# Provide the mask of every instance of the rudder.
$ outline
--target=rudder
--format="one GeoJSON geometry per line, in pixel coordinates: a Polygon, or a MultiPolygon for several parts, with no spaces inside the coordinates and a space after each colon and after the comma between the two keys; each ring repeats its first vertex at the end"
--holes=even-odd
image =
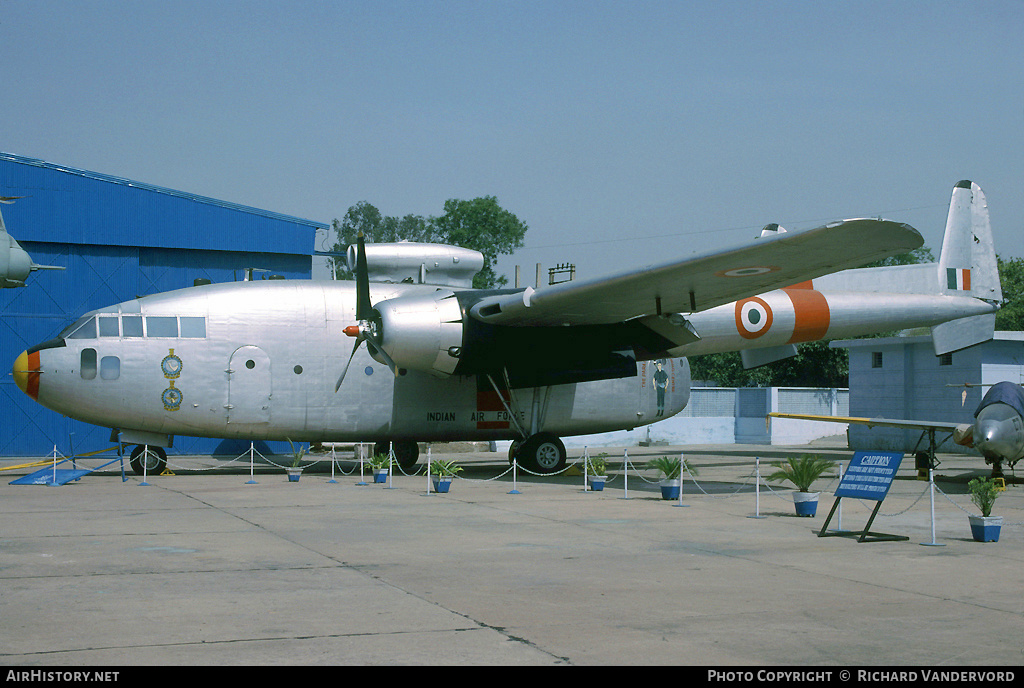
{"type": "Polygon", "coordinates": [[[938,278],[940,289],[948,295],[968,295],[991,302],[998,302],[1002,300],[998,269],[987,204],[984,194],[978,185],[968,180],[962,180],[953,189],[938,268],[938,278]]]}
{"type": "MultiPolygon", "coordinates": [[[[971,296],[985,301],[997,303],[1003,300],[986,199],[980,187],[969,180],[962,180],[953,189],[938,268],[939,291],[948,295],[971,296]]],[[[965,318],[940,324],[931,329],[935,354],[940,355],[965,348],[992,339],[995,317],[994,313],[965,318]]]]}

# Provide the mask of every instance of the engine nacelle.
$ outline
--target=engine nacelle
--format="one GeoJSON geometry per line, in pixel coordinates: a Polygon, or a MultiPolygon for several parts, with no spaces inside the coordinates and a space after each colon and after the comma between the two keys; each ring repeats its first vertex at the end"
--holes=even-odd
{"type": "MultiPolygon", "coordinates": [[[[471,287],[475,275],[483,268],[484,256],[478,251],[450,245],[408,242],[365,244],[365,251],[368,273],[370,281],[399,283],[428,284],[455,287],[471,287]]],[[[357,247],[353,245],[347,249],[347,261],[349,266],[355,266],[357,247]]]]}
{"type": "Polygon", "coordinates": [[[15,287],[21,287],[25,285],[25,281],[32,269],[32,261],[28,253],[8,234],[0,229],[0,288],[15,287]]]}
{"type": "Polygon", "coordinates": [[[447,377],[453,373],[458,364],[463,345],[463,313],[455,294],[448,290],[438,290],[430,294],[397,297],[379,302],[374,306],[375,341],[391,358],[397,367],[432,373],[440,377],[447,377]]]}

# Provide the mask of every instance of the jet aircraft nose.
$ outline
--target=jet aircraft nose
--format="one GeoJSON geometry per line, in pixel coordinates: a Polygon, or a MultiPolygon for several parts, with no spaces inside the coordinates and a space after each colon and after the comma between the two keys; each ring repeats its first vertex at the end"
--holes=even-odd
{"type": "Polygon", "coordinates": [[[38,400],[40,366],[39,351],[31,352],[24,351],[17,358],[12,369],[12,373],[18,388],[34,400],[38,400]]]}
{"type": "Polygon", "coordinates": [[[975,446],[983,455],[989,458],[1007,458],[1013,455],[1013,444],[1011,438],[1006,436],[1006,430],[1002,421],[979,418],[974,433],[975,446]]]}

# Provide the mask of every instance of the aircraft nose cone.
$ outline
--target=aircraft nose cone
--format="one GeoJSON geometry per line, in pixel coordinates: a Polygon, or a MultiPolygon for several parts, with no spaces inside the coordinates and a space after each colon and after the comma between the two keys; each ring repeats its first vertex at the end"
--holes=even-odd
{"type": "Polygon", "coordinates": [[[36,401],[38,397],[40,368],[39,355],[39,351],[31,353],[24,351],[17,358],[12,368],[12,374],[19,389],[36,401]]]}
{"type": "Polygon", "coordinates": [[[988,420],[979,420],[975,432],[975,446],[985,457],[1004,458],[1009,457],[1012,450],[1011,443],[1003,431],[1002,422],[988,420]]]}

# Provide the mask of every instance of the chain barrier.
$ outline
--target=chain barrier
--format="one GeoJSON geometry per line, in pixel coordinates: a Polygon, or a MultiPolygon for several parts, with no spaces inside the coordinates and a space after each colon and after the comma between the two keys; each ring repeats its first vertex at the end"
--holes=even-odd
{"type": "MultiPolygon", "coordinates": [[[[950,496],[945,493],[937,486],[935,486],[936,491],[957,508],[969,515],[977,515],[979,514],[974,514],[968,511],[955,502],[950,496]]],[[[1008,523],[1004,522],[1002,526],[1006,527],[1008,526],[1012,527],[1024,525],[1024,522],[1008,523]]],[[[1015,507],[1008,507],[1011,509],[1015,509],[1015,507]]]]}
{"type": "MultiPolygon", "coordinates": [[[[771,494],[785,501],[790,501],[792,491],[777,491],[760,475],[760,458],[756,459],[756,465],[731,492],[716,494],[709,492],[697,478],[696,473],[680,453],[680,496],[688,479],[699,493],[711,499],[730,499],[751,486],[766,488],[771,494]]],[[[588,490],[588,481],[596,475],[594,460],[589,456],[589,449],[585,447],[583,456],[555,472],[538,472],[526,468],[513,459],[508,468],[491,477],[483,478],[467,478],[456,474],[451,478],[473,483],[485,483],[497,481],[517,471],[533,476],[546,478],[565,474],[573,469],[581,470],[584,478],[584,490],[588,490]]],[[[247,461],[251,471],[257,456],[263,464],[285,470],[288,466],[277,462],[258,451],[253,442],[249,449],[229,460],[207,467],[184,466],[179,462],[166,461],[167,468],[197,472],[217,470],[247,461]]],[[[627,490],[630,474],[649,485],[658,485],[660,480],[647,478],[642,472],[648,467],[631,462],[628,450],[624,450],[621,475],[604,475],[606,487],[621,480],[627,490]]],[[[303,470],[329,461],[333,472],[336,468],[343,476],[350,476],[366,467],[360,444],[354,458],[355,463],[349,471],[345,470],[333,447],[330,456],[304,463],[303,470]]],[[[912,510],[933,488],[952,505],[967,515],[974,515],[941,489],[932,481],[905,507],[898,511],[877,514],[889,518],[905,514],[912,510]]],[[[430,450],[428,449],[427,464],[409,472],[396,460],[392,445],[389,449],[389,465],[406,477],[430,475],[430,450]]],[[[833,477],[819,492],[832,492],[842,477],[841,466],[839,475],[833,477]]],[[[874,508],[860,499],[853,499],[869,512],[874,508]]],[[[1024,525],[1023,521],[1003,524],[1012,527],[1024,525]]],[[[54,456],[67,458],[54,446],[54,456]]],[[[1014,510],[1019,507],[1007,507],[1014,510]]]]}

